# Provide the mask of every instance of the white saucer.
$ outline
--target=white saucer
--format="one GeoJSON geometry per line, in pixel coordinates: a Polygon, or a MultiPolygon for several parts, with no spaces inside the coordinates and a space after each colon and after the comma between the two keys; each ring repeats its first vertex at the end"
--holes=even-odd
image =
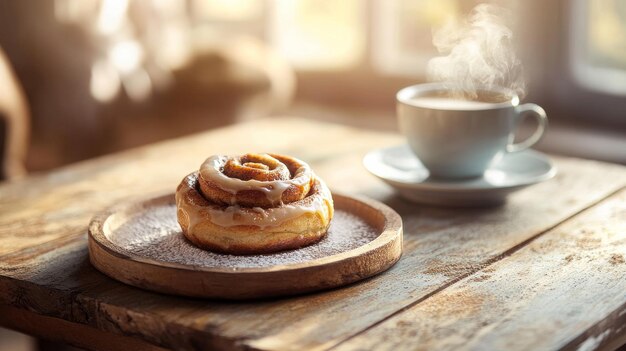
{"type": "Polygon", "coordinates": [[[363,163],[367,170],[395,188],[401,196],[414,202],[447,206],[480,206],[500,204],[505,200],[508,194],[525,187],[552,178],[556,173],[556,169],[547,156],[539,152],[531,150],[505,154],[502,159],[486,171],[484,177],[458,180],[446,180],[430,178],[428,171],[414,155],[407,144],[372,151],[364,157],[363,163]]]}

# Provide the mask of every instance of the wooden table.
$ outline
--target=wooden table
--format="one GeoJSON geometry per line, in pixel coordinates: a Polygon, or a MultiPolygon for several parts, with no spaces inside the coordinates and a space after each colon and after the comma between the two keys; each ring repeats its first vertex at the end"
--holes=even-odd
{"type": "Polygon", "coordinates": [[[361,167],[360,158],[370,149],[403,142],[399,136],[291,118],[282,118],[252,122],[149,146],[82,163],[0,186],[0,325],[98,350],[171,348],[176,349],[377,349],[494,349],[517,350],[544,349],[614,349],[626,341],[626,167],[577,159],[554,157],[560,172],[555,179],[515,193],[505,206],[485,209],[447,209],[422,206],[406,202],[361,167]],[[109,205],[173,189],[184,175],[196,168],[208,154],[241,152],[265,150],[295,155],[309,162],[333,188],[365,195],[384,201],[401,213],[404,223],[404,256],[397,265],[382,275],[341,289],[291,298],[238,303],[182,298],[151,293],[116,282],[95,270],[88,261],[86,228],[91,216],[109,205]]]}

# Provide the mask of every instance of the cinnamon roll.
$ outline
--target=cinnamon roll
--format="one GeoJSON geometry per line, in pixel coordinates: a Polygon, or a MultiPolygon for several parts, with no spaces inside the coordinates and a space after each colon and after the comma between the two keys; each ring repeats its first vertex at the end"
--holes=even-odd
{"type": "Polygon", "coordinates": [[[324,182],[315,175],[307,164],[295,158],[272,154],[247,154],[242,156],[230,157],[217,155],[210,157],[201,165],[200,170],[185,177],[178,187],[176,193],[177,217],[186,238],[197,246],[214,251],[232,254],[248,254],[269,253],[283,250],[299,248],[319,241],[326,233],[333,215],[333,203],[331,194],[324,182]]]}

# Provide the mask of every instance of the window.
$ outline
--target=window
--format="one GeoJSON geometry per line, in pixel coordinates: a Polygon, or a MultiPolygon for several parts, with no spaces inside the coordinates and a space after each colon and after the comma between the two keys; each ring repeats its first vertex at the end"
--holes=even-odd
{"type": "Polygon", "coordinates": [[[364,0],[301,0],[297,1],[289,0],[276,0],[273,4],[273,13],[270,19],[270,28],[269,37],[272,46],[296,68],[303,70],[330,70],[346,68],[355,66],[361,62],[365,49],[365,34],[366,28],[365,21],[364,0]]]}
{"type": "Polygon", "coordinates": [[[572,6],[571,34],[571,65],[574,77],[579,84],[586,88],[605,93],[620,95],[626,95],[626,2],[622,0],[575,0],[572,6]]]}
{"type": "Polygon", "coordinates": [[[374,67],[382,73],[396,75],[424,76],[427,63],[429,59],[437,54],[432,44],[431,28],[442,25],[447,21],[459,16],[461,12],[461,4],[456,0],[389,0],[387,1],[377,1],[374,5],[372,58],[374,67]]]}

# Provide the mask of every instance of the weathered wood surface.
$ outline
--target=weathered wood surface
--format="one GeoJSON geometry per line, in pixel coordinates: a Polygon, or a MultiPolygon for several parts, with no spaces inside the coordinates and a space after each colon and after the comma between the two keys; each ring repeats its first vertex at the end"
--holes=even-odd
{"type": "MultiPolygon", "coordinates": [[[[68,167],[55,172],[0,186],[0,303],[89,326],[108,332],[135,337],[160,346],[181,349],[226,348],[293,349],[325,349],[336,345],[376,325],[390,317],[396,318],[453,287],[460,280],[481,275],[480,270],[512,254],[533,239],[618,191],[626,185],[625,167],[583,160],[555,158],[559,173],[555,179],[523,190],[513,195],[505,206],[486,209],[443,209],[415,205],[400,199],[387,187],[366,172],[360,164],[361,157],[372,148],[393,145],[403,141],[398,136],[294,119],[280,119],[255,122],[147,147],[68,167]],[[186,299],[145,292],[116,282],[97,272],[88,262],[85,233],[89,219],[96,212],[113,203],[172,189],[185,174],[196,168],[206,155],[217,153],[241,153],[253,150],[265,150],[294,155],[310,162],[316,171],[333,188],[361,193],[382,200],[399,212],[404,220],[404,256],[391,270],[372,279],[337,290],[286,299],[239,303],[222,303],[208,300],[186,299]]],[[[595,270],[575,279],[584,279],[595,270]]]]}
{"type": "Polygon", "coordinates": [[[164,351],[164,349],[142,341],[131,336],[124,336],[117,334],[103,332],[97,329],[82,324],[72,323],[65,320],[55,318],[41,315],[21,309],[0,304],[0,324],[13,329],[27,333],[32,333],[42,338],[62,341],[81,348],[98,351],[164,351]]]}
{"type": "Polygon", "coordinates": [[[622,191],[604,202],[563,223],[507,257],[454,284],[443,291],[341,345],[337,350],[521,350],[568,349],[575,350],[612,349],[626,343],[626,191],[622,191]]]}

